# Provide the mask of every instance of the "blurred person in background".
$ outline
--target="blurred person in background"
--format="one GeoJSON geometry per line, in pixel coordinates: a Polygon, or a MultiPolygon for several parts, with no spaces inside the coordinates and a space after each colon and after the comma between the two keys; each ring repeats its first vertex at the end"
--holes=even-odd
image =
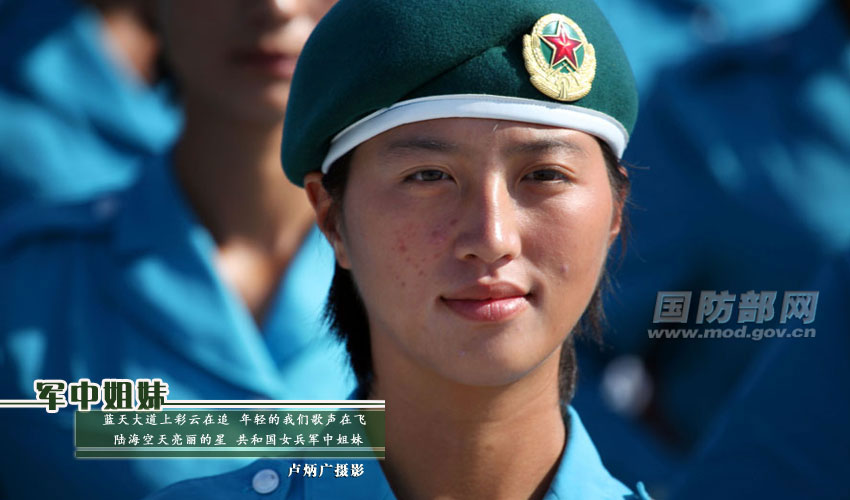
{"type": "Polygon", "coordinates": [[[179,483],[151,498],[251,499],[262,493],[276,498],[379,499],[619,499],[648,498],[638,485],[636,495],[607,472],[577,414],[569,406],[575,381],[574,336],[594,332],[608,250],[620,230],[629,177],[618,161],[637,115],[637,92],[628,62],[615,34],[593,0],[470,0],[459,2],[405,0],[342,0],[321,22],[307,44],[294,79],[283,138],[283,166],[291,181],[304,185],[338,260],[327,308],[337,335],[345,338],[360,388],[355,396],[386,400],[386,461],[363,460],[357,479],[339,477],[339,461],[329,459],[324,474],[307,475],[310,460],[262,460],[232,473],[179,483]]]}
{"type": "Polygon", "coordinates": [[[846,474],[850,467],[850,397],[850,336],[848,330],[850,317],[850,252],[826,265],[810,288],[820,292],[817,320],[817,336],[803,340],[782,340],[765,347],[748,371],[725,409],[701,443],[700,450],[677,482],[671,498],[693,500],[724,498],[800,498],[829,500],[850,498],[850,490],[846,483],[846,474]]]}
{"type": "Polygon", "coordinates": [[[643,112],[625,160],[637,166],[632,175],[631,237],[623,264],[613,268],[614,291],[606,304],[610,325],[605,337],[607,349],[579,345],[582,376],[575,400],[613,473],[627,481],[640,477],[654,496],[664,498],[682,467],[707,438],[732,398],[749,379],[752,366],[776,342],[807,342],[811,339],[648,339],[648,328],[796,328],[799,320],[780,323],[783,292],[807,289],[816,271],[835,256],[850,253],[850,171],[847,160],[850,156],[850,34],[845,1],[787,1],[763,5],[746,3],[663,1],[627,8],[630,3],[611,5],[612,24],[624,33],[624,46],[634,62],[638,82],[643,85],[643,112]],[[687,324],[653,323],[658,291],[689,291],[693,293],[687,324]],[[729,322],[696,323],[701,291],[727,291],[736,296],[729,322]],[[775,315],[759,324],[738,322],[742,296],[749,291],[776,291],[775,315]],[[680,27],[651,30],[678,14],[680,27]],[[656,38],[678,39],[681,43],[664,46],[656,38]]]}
{"type": "MultiPolygon", "coordinates": [[[[333,271],[333,253],[314,224],[313,212],[303,192],[288,182],[280,168],[280,137],[295,61],[312,28],[333,2],[324,0],[264,1],[161,1],[155,18],[184,110],[185,125],[173,150],[154,158],[141,167],[138,180],[129,187],[88,200],[53,205],[12,207],[0,220],[0,271],[6,282],[0,291],[0,398],[33,399],[33,379],[89,380],[159,378],[170,385],[168,399],[344,399],[355,385],[343,347],[326,333],[320,316],[333,271]]],[[[0,489],[8,498],[135,498],[176,480],[222,472],[243,464],[238,460],[74,460],[71,411],[17,410],[0,411],[4,454],[0,489]],[[42,480],[47,469],[58,476],[56,482],[42,480]]]]}
{"type": "Polygon", "coordinates": [[[0,211],[16,204],[33,204],[92,199],[100,193],[127,186],[134,180],[145,157],[162,152],[171,145],[179,129],[180,114],[159,72],[160,42],[153,29],[149,2],[140,0],[94,0],[87,2],[68,0],[9,0],[0,4],[0,211]]]}

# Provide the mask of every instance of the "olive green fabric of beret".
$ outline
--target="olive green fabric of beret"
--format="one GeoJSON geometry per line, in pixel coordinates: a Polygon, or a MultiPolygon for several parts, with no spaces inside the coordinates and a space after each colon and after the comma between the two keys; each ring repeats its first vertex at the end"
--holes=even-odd
{"type": "Polygon", "coordinates": [[[369,115],[403,101],[434,96],[471,95],[500,96],[545,102],[549,106],[578,107],[600,113],[617,121],[627,135],[631,133],[637,116],[638,100],[634,79],[623,49],[603,14],[592,0],[341,0],[317,26],[301,54],[293,80],[286,116],[282,148],[282,162],[289,179],[302,186],[305,174],[320,169],[334,137],[348,127],[369,115]],[[597,65],[591,89],[586,96],[571,102],[562,102],[546,96],[532,84],[523,57],[523,36],[530,34],[537,20],[550,13],[562,14],[577,24],[595,50],[597,65]]]}

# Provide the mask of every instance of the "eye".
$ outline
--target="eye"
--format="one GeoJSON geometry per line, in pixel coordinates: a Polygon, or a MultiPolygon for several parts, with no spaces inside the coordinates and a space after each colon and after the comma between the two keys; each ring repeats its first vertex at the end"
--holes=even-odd
{"type": "Polygon", "coordinates": [[[535,170],[524,176],[524,180],[529,180],[533,182],[567,182],[570,180],[568,176],[559,170],[548,168],[535,170]]]}
{"type": "Polygon", "coordinates": [[[405,181],[422,182],[434,182],[447,180],[451,180],[451,178],[447,173],[437,169],[424,169],[413,173],[405,178],[405,181]]]}

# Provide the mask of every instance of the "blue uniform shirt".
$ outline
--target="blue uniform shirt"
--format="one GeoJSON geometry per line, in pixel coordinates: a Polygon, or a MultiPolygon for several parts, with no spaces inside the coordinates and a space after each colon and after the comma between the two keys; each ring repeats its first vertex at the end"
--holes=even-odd
{"type": "MultiPolygon", "coordinates": [[[[800,290],[826,259],[850,249],[850,169],[846,168],[850,142],[850,74],[850,28],[834,6],[824,7],[805,27],[784,36],[744,47],[728,47],[711,57],[661,75],[664,82],[646,106],[653,111],[639,127],[629,151],[632,160],[650,169],[634,176],[634,195],[632,255],[617,273],[622,287],[611,302],[613,332],[606,338],[630,351],[658,358],[657,409],[676,427],[682,441],[695,442],[761,346],[758,342],[671,342],[650,347],[644,329],[676,326],[651,324],[657,291],[692,290],[697,299],[701,290],[726,290],[739,294],[752,290],[800,290]],[[807,40],[807,57],[796,57],[799,41],[807,40]]],[[[695,327],[693,304],[687,329],[695,327]]]]}
{"type": "Polygon", "coordinates": [[[846,475],[850,468],[850,338],[847,331],[850,320],[850,252],[842,260],[830,266],[811,289],[819,291],[816,319],[809,325],[816,333],[815,337],[782,339],[770,345],[748,373],[695,460],[690,464],[671,498],[686,500],[774,498],[838,499],[850,496],[846,475]]]}
{"type": "MultiPolygon", "coordinates": [[[[831,0],[752,0],[745,2],[737,0],[596,0],[599,6],[605,14],[623,44],[637,81],[640,95],[644,97],[654,84],[659,71],[672,64],[680,63],[706,50],[714,50],[722,44],[747,42],[796,28],[823,4],[831,0]]],[[[641,109],[648,109],[641,103],[641,109]]]]}
{"type": "Polygon", "coordinates": [[[615,291],[605,303],[611,326],[604,339],[611,347],[601,354],[597,348],[580,350],[578,362],[599,366],[581,366],[582,379],[574,403],[588,421],[588,427],[613,473],[626,480],[641,477],[650,488],[671,478],[683,459],[704,436],[752,363],[773,340],[648,339],[648,328],[739,328],[737,300],[731,322],[694,324],[701,290],[724,291],[740,296],[748,290],[779,292],[773,321],[747,327],[781,328],[779,313],[783,291],[802,290],[825,259],[850,250],[850,111],[850,28],[836,1],[825,4],[796,29],[756,42],[715,45],[708,53],[687,63],[670,66],[657,76],[655,90],[644,93],[643,112],[626,154],[626,162],[642,167],[631,170],[633,207],[630,211],[632,232],[625,261],[614,269],[615,291]],[[614,353],[640,355],[655,383],[649,417],[657,432],[651,437],[628,422],[611,424],[597,398],[601,369],[614,353]],[[656,324],[652,323],[657,291],[692,291],[689,324],[656,324]],[[625,446],[620,434],[633,431],[634,446],[625,446]],[[638,461],[633,458],[649,450],[656,452],[638,461]]]}
{"type": "MultiPolygon", "coordinates": [[[[178,499],[182,500],[199,499],[211,500],[220,499],[236,500],[258,498],[259,494],[273,494],[272,498],[291,500],[314,499],[337,499],[392,500],[396,499],[378,461],[348,460],[319,461],[318,465],[329,464],[364,464],[364,474],[359,477],[335,477],[333,468],[324,470],[322,477],[306,477],[302,474],[289,474],[293,463],[302,465],[306,462],[262,459],[238,471],[222,475],[179,483],[153,495],[148,500],[178,499]]],[[[576,412],[569,407],[570,435],[555,476],[544,500],[584,500],[649,499],[642,485],[638,484],[638,496],[633,493],[606,470],[589,436],[576,412]]]]}
{"type": "MultiPolygon", "coordinates": [[[[15,207],[0,219],[0,272],[6,286],[0,287],[0,399],[34,399],[33,380],[39,378],[100,381],[105,378],[160,378],[170,386],[169,399],[345,399],[355,384],[342,346],[326,332],[320,317],[333,272],[334,253],[317,229],[313,229],[294,258],[281,283],[261,329],[241,301],[219,278],[212,263],[216,247],[209,233],[197,222],[173,179],[169,161],[160,160],[145,166],[140,181],[127,191],[78,205],[15,207]]],[[[94,461],[73,459],[72,412],[49,414],[42,410],[0,410],[0,438],[4,452],[0,469],[0,490],[12,497],[55,498],[53,483],[42,480],[46,469],[61,476],[68,498],[92,498],[139,497],[175,481],[232,470],[247,463],[222,460],[178,460],[94,461]]]]}
{"type": "Polygon", "coordinates": [[[127,186],[136,176],[144,157],[165,151],[175,138],[180,126],[180,114],[163,86],[150,88],[108,53],[102,19],[97,12],[72,0],[8,0],[0,3],[0,211],[16,203],[34,200],[48,201],[89,199],[98,193],[127,186]]]}

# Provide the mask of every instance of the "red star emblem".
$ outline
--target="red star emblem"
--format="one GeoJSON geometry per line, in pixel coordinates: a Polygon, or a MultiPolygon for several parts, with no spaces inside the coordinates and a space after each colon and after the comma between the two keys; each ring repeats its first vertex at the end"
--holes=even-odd
{"type": "Polygon", "coordinates": [[[582,45],[582,41],[569,38],[566,30],[561,22],[558,22],[557,35],[541,35],[542,40],[553,49],[553,54],[549,65],[554,68],[558,64],[565,60],[568,61],[572,68],[578,69],[578,64],[575,52],[582,45]]]}

